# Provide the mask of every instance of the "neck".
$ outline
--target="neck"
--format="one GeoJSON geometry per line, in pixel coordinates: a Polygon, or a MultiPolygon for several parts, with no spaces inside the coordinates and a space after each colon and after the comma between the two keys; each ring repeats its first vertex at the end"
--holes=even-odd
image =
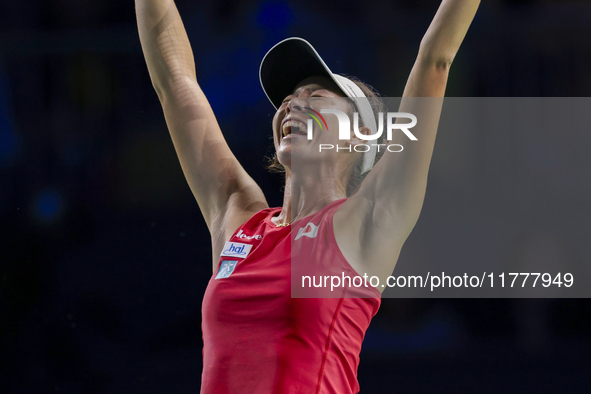
{"type": "MultiPolygon", "coordinates": [[[[311,171],[307,171],[304,176],[294,174],[287,170],[283,205],[281,213],[275,218],[275,224],[280,224],[291,223],[304,217],[314,214],[332,202],[346,197],[346,187],[341,176],[327,171],[321,172],[316,167],[316,172],[311,171]]],[[[301,171],[300,174],[305,172],[301,171]]]]}

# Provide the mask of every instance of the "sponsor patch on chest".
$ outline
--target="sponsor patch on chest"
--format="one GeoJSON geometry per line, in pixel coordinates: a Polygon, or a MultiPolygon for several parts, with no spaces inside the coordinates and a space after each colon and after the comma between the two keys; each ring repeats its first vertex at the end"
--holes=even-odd
{"type": "Polygon", "coordinates": [[[242,232],[244,231],[242,229],[234,236],[238,238],[251,240],[252,239],[257,240],[261,240],[262,239],[262,235],[248,235],[242,232]]]}
{"type": "Polygon", "coordinates": [[[218,272],[215,278],[215,279],[228,278],[233,272],[238,262],[237,260],[223,260],[220,265],[218,272]]]}
{"type": "Polygon", "coordinates": [[[251,250],[253,245],[249,244],[242,243],[236,242],[226,242],[226,243],[220,256],[222,257],[224,256],[242,258],[246,258],[251,250]]]}

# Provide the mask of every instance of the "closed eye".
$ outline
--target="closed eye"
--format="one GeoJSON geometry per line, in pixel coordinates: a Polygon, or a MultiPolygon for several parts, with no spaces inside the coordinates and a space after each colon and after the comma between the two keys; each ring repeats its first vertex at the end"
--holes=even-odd
{"type": "Polygon", "coordinates": [[[311,102],[322,102],[329,103],[329,104],[333,103],[332,98],[330,98],[322,96],[316,95],[318,96],[311,96],[311,98],[315,99],[311,102]]]}

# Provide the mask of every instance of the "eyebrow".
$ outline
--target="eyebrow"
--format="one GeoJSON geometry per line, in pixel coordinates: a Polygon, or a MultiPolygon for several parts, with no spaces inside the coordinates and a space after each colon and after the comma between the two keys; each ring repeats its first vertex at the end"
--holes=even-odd
{"type": "Polygon", "coordinates": [[[317,84],[310,84],[312,85],[308,85],[302,86],[295,90],[292,94],[293,95],[299,95],[304,88],[309,92],[311,93],[311,92],[316,90],[327,89],[317,84]]]}

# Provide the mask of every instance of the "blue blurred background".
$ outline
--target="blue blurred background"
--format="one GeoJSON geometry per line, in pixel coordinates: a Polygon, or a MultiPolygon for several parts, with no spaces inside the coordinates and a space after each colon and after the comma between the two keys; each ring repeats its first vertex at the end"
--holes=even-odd
{"type": "MultiPolygon", "coordinates": [[[[132,1],[21,0],[0,2],[0,391],[8,393],[194,393],[199,391],[201,368],[200,306],[211,273],[209,233],[182,174],[142,57],[132,1]]],[[[270,126],[273,109],[259,86],[258,69],[261,58],[272,45],[288,36],[300,36],[312,42],[333,71],[355,75],[378,89],[385,96],[400,96],[422,37],[437,8],[438,0],[314,1],[177,0],[193,47],[198,77],[234,153],[265,192],[272,207],[281,205],[281,177],[267,173],[264,158],[272,153],[270,126]]],[[[586,300],[506,300],[386,299],[367,334],[359,374],[362,392],[457,393],[589,392],[588,377],[591,370],[591,304],[586,300]]],[[[591,1],[484,1],[452,68],[447,92],[448,96],[589,96],[591,91],[591,1]]],[[[529,215],[510,243],[499,245],[498,253],[510,262],[539,252],[561,260],[589,258],[581,245],[589,243],[588,227],[577,227],[546,214],[556,208],[542,197],[553,187],[552,170],[538,153],[553,149],[542,142],[521,151],[499,152],[498,160],[534,155],[517,174],[516,182],[528,183],[540,198],[529,201],[529,215]]],[[[441,194],[470,193],[470,185],[453,176],[453,169],[432,171],[424,214],[401,259],[433,258],[420,247],[437,237],[439,242],[454,238],[454,229],[472,218],[439,217],[450,225],[442,232],[430,227],[429,215],[441,194]]],[[[560,191],[554,198],[569,195],[590,202],[589,179],[574,179],[572,189],[560,191]]],[[[591,163],[567,159],[578,141],[568,141],[553,158],[581,166],[591,163]]],[[[491,138],[479,138],[464,150],[485,151],[491,138]]],[[[471,155],[474,161],[466,164],[488,176],[479,155],[471,155]]],[[[499,170],[514,174],[513,166],[502,166],[499,170]]]]}

